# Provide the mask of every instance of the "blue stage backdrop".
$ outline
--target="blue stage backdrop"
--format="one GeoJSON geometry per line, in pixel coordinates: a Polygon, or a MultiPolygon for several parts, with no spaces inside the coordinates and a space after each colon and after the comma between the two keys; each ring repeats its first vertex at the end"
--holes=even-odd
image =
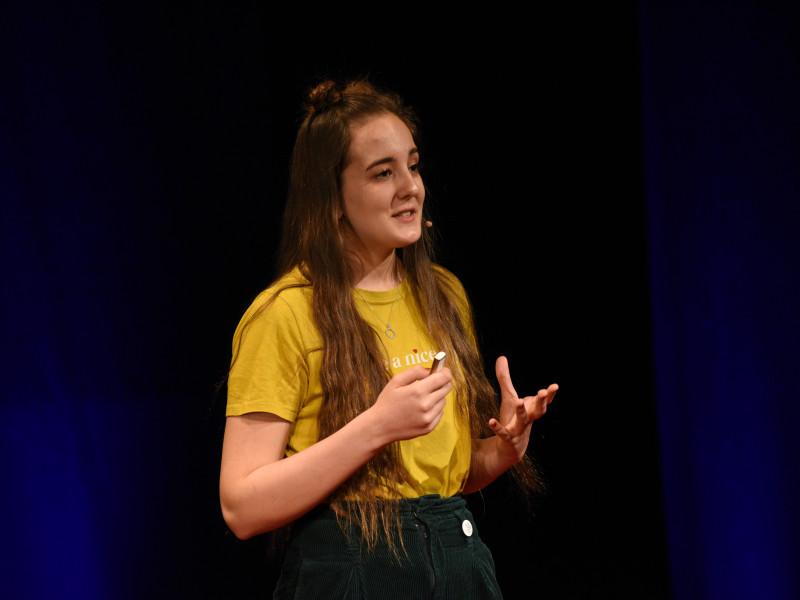
{"type": "Polygon", "coordinates": [[[3,256],[2,325],[4,381],[0,415],[0,452],[2,456],[3,598],[131,598],[159,586],[152,579],[174,548],[166,549],[174,535],[163,535],[165,513],[182,514],[173,503],[190,459],[184,455],[176,391],[181,384],[168,376],[175,365],[163,364],[177,338],[168,279],[175,269],[170,231],[171,215],[159,205],[165,194],[159,187],[162,165],[151,133],[156,129],[147,108],[158,101],[154,94],[165,90],[144,73],[153,64],[151,55],[129,56],[114,32],[121,22],[106,17],[99,7],[58,4],[35,8],[12,4],[4,14],[0,44],[4,63],[0,96],[0,242],[3,256]]]}
{"type": "Polygon", "coordinates": [[[798,477],[800,405],[800,289],[798,239],[800,220],[800,49],[797,9],[770,2],[640,2],[644,135],[656,389],[659,411],[665,505],[674,598],[789,600],[800,597],[798,582],[800,481],[798,477]]]}

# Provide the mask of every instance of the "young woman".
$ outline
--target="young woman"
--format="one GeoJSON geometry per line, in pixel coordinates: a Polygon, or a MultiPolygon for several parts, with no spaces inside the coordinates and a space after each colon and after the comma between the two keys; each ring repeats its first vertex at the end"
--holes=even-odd
{"type": "Polygon", "coordinates": [[[555,384],[521,399],[513,388],[506,357],[498,357],[496,371],[502,394],[498,418],[495,391],[485,376],[467,295],[457,276],[434,261],[420,163],[416,114],[397,95],[360,78],[342,85],[327,80],[310,90],[292,154],[289,193],[285,210],[277,278],[251,302],[234,333],[220,479],[220,504],[226,523],[240,540],[277,529],[286,532],[288,543],[274,598],[425,598],[501,598],[493,558],[480,536],[462,495],[480,490],[510,468],[522,489],[533,490],[536,481],[533,465],[526,453],[532,422],[543,415],[559,387],[555,384]],[[446,353],[444,368],[431,373],[433,358],[440,350],[446,353]]]}

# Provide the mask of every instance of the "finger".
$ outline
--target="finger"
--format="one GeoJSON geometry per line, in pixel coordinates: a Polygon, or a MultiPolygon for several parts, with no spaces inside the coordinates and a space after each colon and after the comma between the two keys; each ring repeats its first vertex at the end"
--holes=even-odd
{"type": "Polygon", "coordinates": [[[448,382],[443,385],[443,386],[425,391],[426,397],[431,403],[431,407],[439,407],[445,405],[448,396],[452,389],[452,384],[448,382]]]}
{"type": "Polygon", "coordinates": [[[540,397],[543,404],[545,411],[548,405],[552,402],[555,396],[556,390],[551,389],[552,386],[545,390],[543,395],[540,391],[539,397],[540,397]]]}
{"type": "Polygon", "coordinates": [[[447,388],[448,392],[453,383],[451,378],[443,371],[442,372],[434,373],[427,376],[423,379],[414,383],[425,393],[435,393],[447,388]]]}
{"type": "Polygon", "coordinates": [[[547,406],[547,397],[541,389],[536,396],[531,396],[526,398],[526,407],[531,421],[539,419],[545,414],[547,406]]]}
{"type": "Polygon", "coordinates": [[[508,363],[507,357],[500,355],[496,362],[496,375],[502,389],[512,398],[518,398],[518,395],[512,383],[508,363]]]}
{"type": "Polygon", "coordinates": [[[525,405],[525,402],[521,398],[516,406],[517,422],[523,427],[527,426],[530,423],[531,419],[525,405]]]}
{"type": "Polygon", "coordinates": [[[426,378],[428,376],[429,370],[425,367],[421,365],[417,365],[394,375],[394,379],[397,385],[401,386],[410,384],[418,380],[426,378]]]}
{"type": "Polygon", "coordinates": [[[490,419],[489,425],[493,432],[497,435],[510,443],[511,443],[512,439],[510,432],[495,419],[490,419]]]}
{"type": "Polygon", "coordinates": [[[452,379],[450,379],[445,375],[441,373],[437,373],[431,377],[441,377],[441,379],[435,379],[431,381],[432,386],[431,390],[435,392],[447,388],[447,392],[454,386],[452,379]]]}
{"type": "Polygon", "coordinates": [[[559,387],[556,383],[552,384],[548,387],[548,398],[547,400],[548,404],[552,402],[559,387]]]}
{"type": "Polygon", "coordinates": [[[454,378],[453,377],[451,369],[447,367],[443,367],[440,372],[440,373],[444,374],[450,379],[454,378]]]}
{"type": "Polygon", "coordinates": [[[440,411],[435,417],[432,423],[431,424],[431,431],[436,428],[436,427],[442,418],[443,416],[443,411],[440,411]]]}
{"type": "Polygon", "coordinates": [[[545,414],[549,403],[550,394],[547,389],[543,389],[538,392],[537,399],[537,407],[539,412],[538,419],[545,414]]]}

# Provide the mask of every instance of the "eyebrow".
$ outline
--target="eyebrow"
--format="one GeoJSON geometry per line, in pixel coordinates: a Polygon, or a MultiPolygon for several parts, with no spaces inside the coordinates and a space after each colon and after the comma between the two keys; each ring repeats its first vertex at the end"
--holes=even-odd
{"type": "MultiPolygon", "coordinates": [[[[368,171],[374,167],[381,164],[394,162],[394,157],[388,156],[390,157],[385,157],[375,161],[368,166],[365,171],[368,171]]],[[[413,153],[419,154],[419,151],[417,147],[414,147],[409,150],[409,158],[413,153]]]]}

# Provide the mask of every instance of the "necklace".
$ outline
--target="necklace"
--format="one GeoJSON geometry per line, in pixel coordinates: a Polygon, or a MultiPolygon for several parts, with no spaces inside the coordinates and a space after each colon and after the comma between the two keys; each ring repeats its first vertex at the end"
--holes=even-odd
{"type": "MultiPolygon", "coordinates": [[[[405,291],[404,290],[400,297],[396,299],[392,303],[387,320],[385,332],[386,336],[390,339],[394,339],[396,336],[395,330],[391,327],[390,322],[391,314],[394,304],[399,300],[403,299],[405,295],[405,291]]],[[[382,322],[382,320],[375,310],[363,296],[358,292],[357,288],[354,288],[359,296],[375,315],[376,314],[382,322]]]]}

